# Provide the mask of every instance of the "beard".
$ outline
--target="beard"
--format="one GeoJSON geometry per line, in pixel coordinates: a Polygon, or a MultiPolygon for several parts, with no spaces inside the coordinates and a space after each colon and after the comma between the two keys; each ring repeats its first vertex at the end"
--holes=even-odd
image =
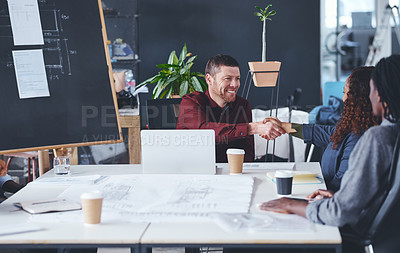
{"type": "Polygon", "coordinates": [[[236,99],[236,94],[233,95],[232,93],[232,95],[228,93],[229,94],[224,93],[222,94],[221,95],[221,96],[225,102],[230,103],[234,102],[236,99]]]}

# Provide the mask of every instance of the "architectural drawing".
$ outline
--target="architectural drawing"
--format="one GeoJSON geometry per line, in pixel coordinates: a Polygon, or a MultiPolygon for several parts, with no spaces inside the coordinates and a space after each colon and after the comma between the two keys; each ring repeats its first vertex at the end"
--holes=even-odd
{"type": "MultiPolygon", "coordinates": [[[[157,221],[166,219],[185,220],[208,219],[209,213],[247,213],[249,208],[253,187],[253,178],[249,176],[243,176],[237,177],[233,176],[197,175],[148,175],[137,175],[111,176],[107,179],[95,185],[90,186],[87,191],[93,190],[93,187],[103,192],[104,198],[103,205],[105,216],[109,212],[120,215],[131,221],[139,221],[142,219],[157,221]]],[[[66,196],[79,202],[79,195],[86,190],[72,184],[68,189],[59,196],[66,196]]]]}
{"type": "MultiPolygon", "coordinates": [[[[72,75],[71,64],[71,56],[78,54],[77,50],[71,49],[68,44],[68,39],[64,33],[63,23],[68,22],[70,17],[62,13],[57,7],[54,1],[44,0],[39,0],[39,10],[41,19],[44,41],[44,45],[37,48],[38,49],[43,49],[44,58],[47,75],[50,80],[56,80],[65,75],[72,75]]],[[[5,4],[0,6],[0,43],[3,45],[9,45],[8,47],[12,48],[12,30],[7,5],[5,4]]],[[[13,63],[11,53],[11,49],[9,52],[0,56],[0,64],[8,68],[13,68],[13,63]]]]}

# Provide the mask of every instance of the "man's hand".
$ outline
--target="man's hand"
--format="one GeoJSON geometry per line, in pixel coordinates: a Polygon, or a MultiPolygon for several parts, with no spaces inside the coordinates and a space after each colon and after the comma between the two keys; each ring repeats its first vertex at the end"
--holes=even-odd
{"type": "Polygon", "coordinates": [[[282,127],[282,122],[277,118],[271,117],[267,117],[269,118],[266,118],[262,121],[263,125],[264,128],[262,133],[259,133],[260,136],[265,139],[269,140],[273,140],[282,135],[283,134],[287,133],[286,132],[282,127]]]}
{"type": "Polygon", "coordinates": [[[263,122],[263,123],[272,122],[277,125],[280,126],[282,126],[282,123],[278,118],[274,117],[268,117],[264,119],[263,122]]]}
{"type": "Polygon", "coordinates": [[[270,121],[279,126],[286,132],[284,133],[293,133],[297,132],[296,130],[292,128],[292,123],[285,122],[281,122],[278,118],[274,117],[268,117],[263,120],[264,124],[265,123],[270,121]]]}
{"type": "Polygon", "coordinates": [[[279,198],[281,199],[277,199],[270,201],[262,203],[259,207],[261,210],[287,214],[296,214],[301,216],[306,217],[305,212],[306,208],[308,204],[306,201],[297,200],[288,198],[279,198]]]}
{"type": "Polygon", "coordinates": [[[6,175],[8,171],[6,168],[6,163],[2,160],[0,160],[0,175],[1,177],[6,175]]]}
{"type": "Polygon", "coordinates": [[[278,119],[277,118],[269,117],[260,122],[252,122],[248,124],[248,134],[251,135],[258,134],[263,138],[269,140],[273,140],[281,135],[286,133],[285,131],[280,125],[282,122],[278,119]]]}
{"type": "Polygon", "coordinates": [[[334,194],[334,192],[327,190],[325,190],[319,189],[306,197],[306,199],[313,200],[317,200],[325,198],[332,198],[334,194]]]}
{"type": "Polygon", "coordinates": [[[297,200],[298,199],[283,198],[279,198],[281,199],[276,199],[266,202],[262,203],[259,207],[261,210],[275,212],[275,213],[296,214],[301,216],[306,217],[306,208],[308,204],[307,201],[297,200]]]}

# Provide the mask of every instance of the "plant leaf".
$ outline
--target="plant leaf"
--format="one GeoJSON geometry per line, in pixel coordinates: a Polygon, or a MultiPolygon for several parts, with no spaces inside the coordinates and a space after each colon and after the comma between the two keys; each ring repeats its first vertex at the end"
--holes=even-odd
{"type": "Polygon", "coordinates": [[[177,80],[180,76],[179,75],[175,75],[173,76],[172,76],[168,79],[165,81],[163,89],[164,87],[165,89],[165,86],[177,80]]]}
{"type": "Polygon", "coordinates": [[[178,65],[168,64],[160,64],[156,65],[158,68],[163,69],[172,67],[176,67],[178,65]]]}
{"type": "Polygon", "coordinates": [[[205,78],[205,75],[203,73],[199,72],[191,72],[191,76],[193,76],[205,78]]]}
{"type": "Polygon", "coordinates": [[[262,13],[256,12],[255,11],[254,15],[259,17],[263,17],[262,13]]]}
{"type": "Polygon", "coordinates": [[[198,79],[200,82],[203,88],[203,91],[206,91],[208,89],[208,85],[205,80],[201,78],[202,79],[198,79]]]}
{"type": "Polygon", "coordinates": [[[179,94],[181,97],[189,92],[188,91],[189,84],[187,80],[186,80],[180,85],[180,89],[179,94]]]}
{"type": "MultiPolygon", "coordinates": [[[[169,68],[167,69],[161,69],[163,70],[159,71],[159,75],[162,77],[166,77],[172,74],[172,70],[169,68]]],[[[171,65],[169,66],[173,66],[175,65],[171,65]]]]}
{"type": "Polygon", "coordinates": [[[159,88],[158,86],[155,86],[152,93],[152,99],[156,98],[155,97],[155,95],[157,91],[159,88]]]}
{"type": "Polygon", "coordinates": [[[171,95],[173,90],[171,87],[169,90],[168,88],[168,93],[166,94],[166,98],[171,98],[171,95]]]}
{"type": "Polygon", "coordinates": [[[201,84],[197,78],[198,77],[193,76],[191,77],[192,83],[194,90],[199,91],[203,91],[202,85],[201,84]]]}
{"type": "Polygon", "coordinates": [[[177,56],[175,55],[177,54],[174,54],[173,59],[173,65],[178,66],[179,65],[179,61],[177,56]]]}
{"type": "Polygon", "coordinates": [[[160,79],[157,83],[154,89],[153,90],[153,99],[156,98],[158,98],[159,94],[162,92],[165,80],[166,79],[160,79]]]}
{"type": "Polygon", "coordinates": [[[186,64],[193,62],[197,57],[198,56],[193,56],[191,57],[187,60],[186,64]]]}
{"type": "Polygon", "coordinates": [[[182,49],[180,54],[179,61],[182,62],[186,59],[187,51],[186,43],[185,43],[182,49]]]}
{"type": "Polygon", "coordinates": [[[164,98],[164,97],[166,94],[171,92],[172,90],[172,85],[167,85],[164,90],[165,91],[161,93],[159,97],[160,98],[164,98]]]}
{"type": "Polygon", "coordinates": [[[174,49],[170,54],[168,60],[167,64],[168,63],[169,64],[174,64],[174,55],[176,58],[176,53],[174,49]]]}
{"type": "Polygon", "coordinates": [[[181,75],[186,75],[184,74],[190,73],[190,70],[193,65],[193,62],[192,62],[188,64],[181,69],[180,72],[181,75]]]}
{"type": "Polygon", "coordinates": [[[261,11],[262,13],[263,11],[263,9],[257,6],[255,6],[255,8],[261,11]]]}
{"type": "Polygon", "coordinates": [[[160,76],[159,75],[155,75],[157,76],[154,76],[150,78],[147,79],[141,83],[136,86],[136,88],[141,88],[139,87],[144,86],[148,84],[153,83],[159,80],[160,76]]]}
{"type": "Polygon", "coordinates": [[[276,14],[276,12],[277,11],[273,10],[267,13],[269,14],[265,15],[268,17],[268,16],[272,16],[276,14]]]}
{"type": "Polygon", "coordinates": [[[184,75],[189,69],[188,66],[186,66],[180,70],[179,73],[180,75],[184,75]]]}

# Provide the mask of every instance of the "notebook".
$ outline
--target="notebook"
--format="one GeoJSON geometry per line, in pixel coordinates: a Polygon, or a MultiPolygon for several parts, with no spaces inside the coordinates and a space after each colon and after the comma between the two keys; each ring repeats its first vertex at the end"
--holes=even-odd
{"type": "Polygon", "coordinates": [[[215,134],[214,130],[141,130],[141,143],[142,165],[143,173],[162,174],[216,174],[215,153],[215,134]]]}
{"type": "MultiPolygon", "coordinates": [[[[293,171],[293,185],[297,185],[316,184],[321,184],[324,182],[323,181],[320,175],[317,173],[305,171],[293,171]]],[[[267,172],[266,176],[270,179],[275,183],[276,183],[275,176],[275,172],[267,172]]]]}
{"type": "Polygon", "coordinates": [[[55,199],[51,199],[39,201],[26,201],[14,203],[14,205],[32,214],[37,214],[41,213],[54,212],[68,211],[77,210],[81,209],[81,205],[67,199],[62,198],[59,198],[55,199]]]}

